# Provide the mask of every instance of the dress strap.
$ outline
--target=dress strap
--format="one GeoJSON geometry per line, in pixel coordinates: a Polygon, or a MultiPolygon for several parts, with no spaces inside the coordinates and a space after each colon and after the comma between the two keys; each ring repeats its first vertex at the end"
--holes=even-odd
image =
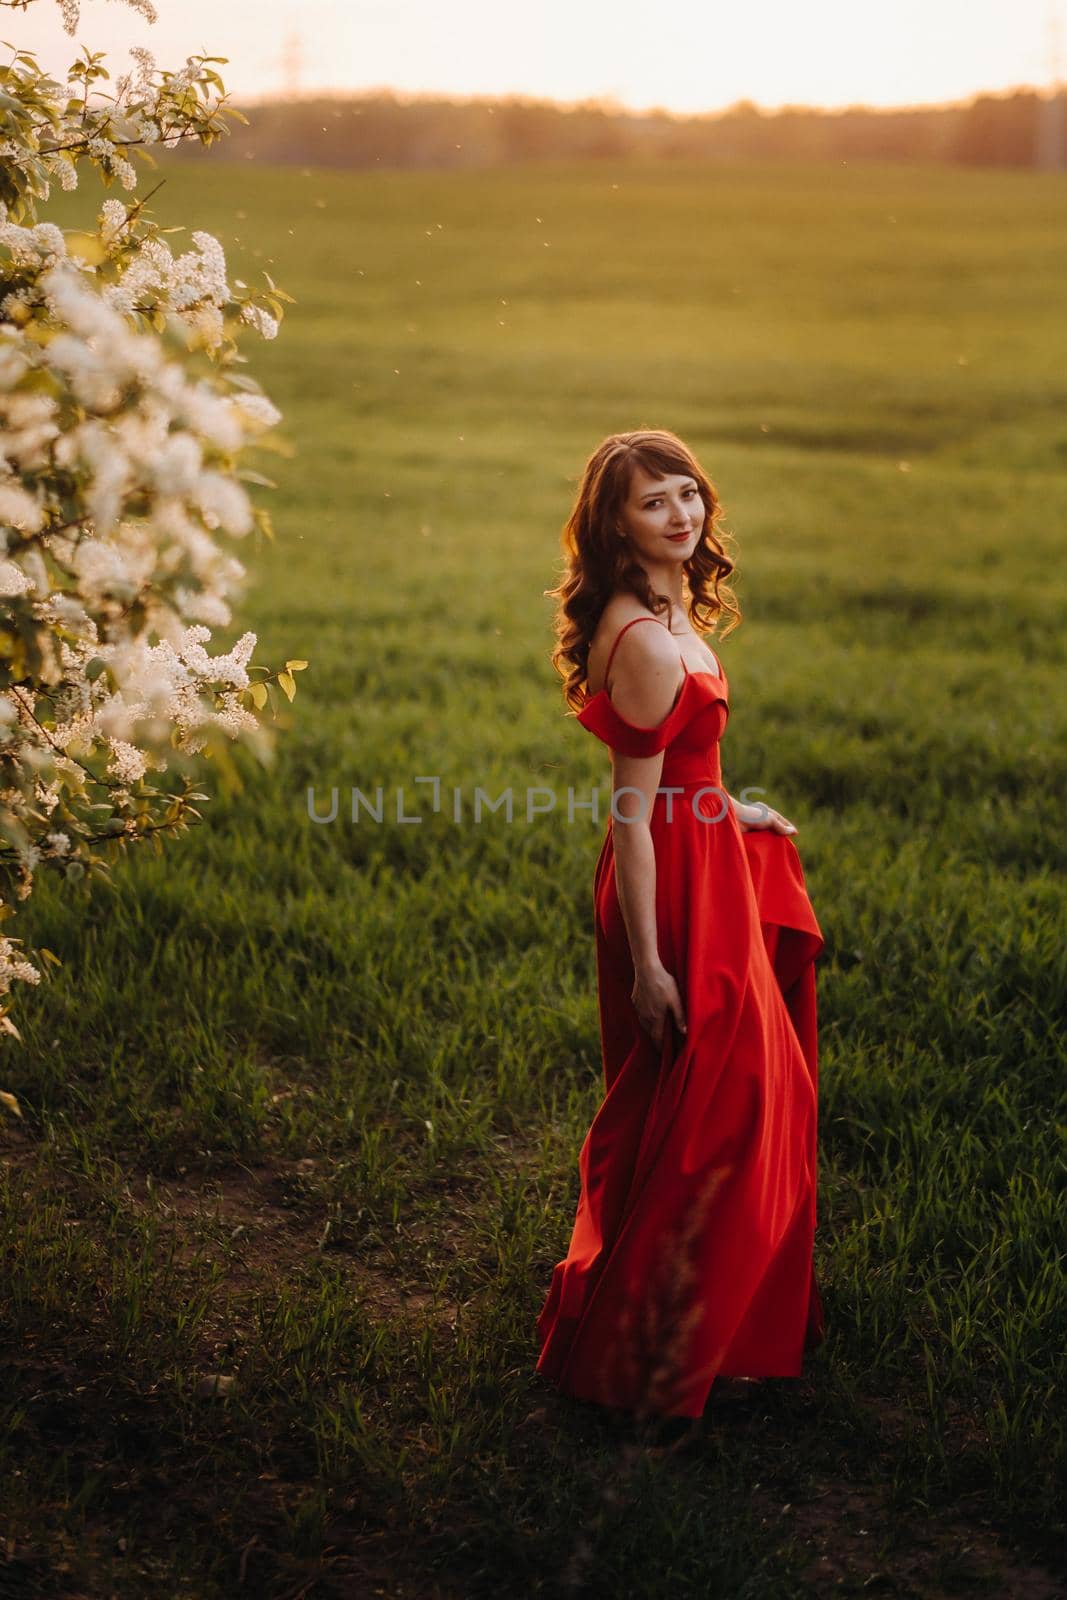
{"type": "Polygon", "coordinates": [[[640,616],[625,624],[616,636],[609,654],[604,673],[604,682],[607,683],[612,659],[619,642],[627,629],[636,623],[645,621],[656,622],[661,626],[665,626],[656,617],[648,616],[640,616]]]}

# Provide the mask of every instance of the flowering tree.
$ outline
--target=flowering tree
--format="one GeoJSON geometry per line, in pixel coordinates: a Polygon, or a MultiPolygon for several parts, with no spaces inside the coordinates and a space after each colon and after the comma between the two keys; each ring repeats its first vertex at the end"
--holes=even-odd
{"type": "MultiPolygon", "coordinates": [[[[107,872],[119,849],[183,832],[206,796],[196,785],[206,760],[216,760],[230,785],[236,776],[226,745],[239,738],[267,761],[274,737],[257,717],[279,688],[292,701],[299,660],[276,672],[250,663],[257,636],[247,631],[227,653],[210,655],[211,626],[228,625],[246,573],[227,543],[257,528],[272,539],[269,514],[251,503],[245,485],[272,482],[244,464],[249,448],[278,445],[268,436],[281,414],[240,366],[236,336],[247,329],[273,339],[289,297],[271,282],[255,293],[228,281],[223,250],[214,236],[194,230],[190,248],[176,255],[140,201],[106,198],[91,231],[64,230],[37,215],[54,182],[74,190],[81,160],[95,168],[105,186],[136,187],[135,155],[155,166],[149,147],[195,138],[207,145],[228,130],[224,87],[213,66],[224,58],[190,56],[178,72],[158,71],[148,50],[132,50],[137,67],[104,96],[101,57],[84,48],[62,84],[44,74],[32,54],[12,47],[12,58],[0,67],[0,921],[10,917],[44,866],[75,880],[107,872]]],[[[15,948],[22,941],[0,935],[0,1031],[20,1037],[10,1015],[12,981],[38,983],[42,972],[15,948]]],[[[68,33],[78,24],[77,0],[60,0],[68,33]]],[[[150,0],[127,0],[154,21],[150,0]]]]}

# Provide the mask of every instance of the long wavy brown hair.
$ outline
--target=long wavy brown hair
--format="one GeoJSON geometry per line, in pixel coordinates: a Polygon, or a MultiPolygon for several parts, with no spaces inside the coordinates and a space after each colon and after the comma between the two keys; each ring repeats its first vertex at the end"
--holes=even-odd
{"type": "Polygon", "coordinates": [[[718,529],[724,511],[716,489],[687,446],[673,433],[663,430],[638,430],[609,435],[587,459],[572,510],[560,534],[566,568],[558,586],[543,593],[559,601],[555,618],[556,645],[550,659],[564,680],[563,691],[568,705],[577,712],[584,705],[589,650],[598,622],[609,599],[620,591],[629,591],[656,615],[669,607],[669,596],[654,593],[647,573],[614,531],[619,513],[628,498],[634,469],[639,464],[653,476],[690,474],[696,481],[706,511],[702,531],[693,553],[683,566],[683,595],[690,622],[698,633],[716,632],[724,615],[728,620],[721,637],[726,637],[741,622],[741,610],[726,580],[736,567],[725,548],[731,537],[718,529]]]}

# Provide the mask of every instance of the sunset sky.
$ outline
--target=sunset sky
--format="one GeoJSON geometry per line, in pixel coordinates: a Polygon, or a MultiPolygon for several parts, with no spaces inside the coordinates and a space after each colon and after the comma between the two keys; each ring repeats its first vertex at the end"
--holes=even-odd
{"type": "Polygon", "coordinates": [[[605,96],[636,109],[660,106],[681,112],[715,110],[746,97],[769,109],[788,103],[818,105],[938,103],[1023,85],[1044,86],[1067,69],[1067,0],[892,0],[891,4],[864,4],[862,0],[730,0],[542,0],[517,8],[492,0],[285,0],[155,0],[160,19],[154,24],[115,0],[82,0],[81,24],[74,39],[63,32],[56,0],[34,0],[27,11],[0,10],[0,39],[33,50],[50,72],[64,72],[81,42],[108,52],[114,76],[126,69],[128,45],[146,44],[162,67],[177,68],[192,51],[229,57],[221,73],[231,94],[244,100],[283,92],[392,86],[402,90],[484,95],[516,93],[568,101],[605,96]]]}

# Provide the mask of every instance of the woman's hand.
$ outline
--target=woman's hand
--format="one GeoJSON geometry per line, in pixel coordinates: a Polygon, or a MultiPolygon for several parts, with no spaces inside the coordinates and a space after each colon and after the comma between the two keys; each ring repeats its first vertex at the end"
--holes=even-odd
{"type": "Polygon", "coordinates": [[[760,828],[769,828],[774,831],[786,834],[792,834],[797,832],[796,826],[778,812],[760,803],[745,803],[732,799],[733,810],[742,832],[760,828]]]}
{"type": "Polygon", "coordinates": [[[657,1048],[661,1045],[668,1014],[672,1014],[680,1032],[685,1034],[686,1022],[680,993],[675,978],[660,964],[641,970],[636,974],[632,998],[640,1023],[651,1036],[657,1048]]]}

